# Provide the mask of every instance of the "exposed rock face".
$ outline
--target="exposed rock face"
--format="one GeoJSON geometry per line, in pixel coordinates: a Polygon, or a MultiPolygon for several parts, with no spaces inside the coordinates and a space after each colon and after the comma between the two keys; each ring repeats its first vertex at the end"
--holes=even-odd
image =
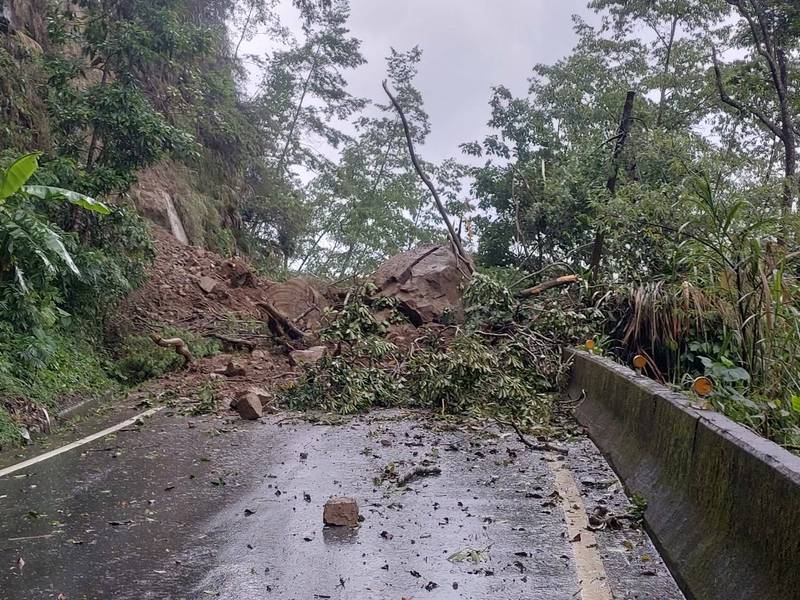
{"type": "Polygon", "coordinates": [[[129,193],[140,213],[150,220],[168,230],[182,244],[191,243],[189,237],[176,205],[176,199],[189,196],[191,192],[188,186],[179,175],[178,169],[170,169],[171,163],[161,163],[150,167],[139,173],[136,184],[132,187],[129,193]]]}
{"type": "Polygon", "coordinates": [[[5,0],[0,2],[0,19],[5,25],[6,33],[16,30],[17,34],[23,31],[30,33],[30,38],[38,44],[44,44],[47,40],[47,25],[44,17],[49,13],[46,0],[5,0]]]}
{"type": "Polygon", "coordinates": [[[419,247],[393,257],[384,262],[370,279],[380,289],[379,296],[396,298],[399,303],[399,308],[414,325],[418,326],[427,323],[440,321],[447,312],[457,321],[464,320],[464,308],[462,298],[462,288],[467,279],[469,272],[465,265],[459,263],[448,245],[429,245],[419,247]]]}

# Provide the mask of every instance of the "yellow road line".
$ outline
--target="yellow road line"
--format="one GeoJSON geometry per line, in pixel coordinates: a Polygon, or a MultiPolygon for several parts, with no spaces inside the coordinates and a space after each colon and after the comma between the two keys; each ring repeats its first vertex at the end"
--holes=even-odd
{"type": "Polygon", "coordinates": [[[553,461],[548,463],[555,476],[556,488],[560,495],[567,526],[567,534],[574,556],[580,591],[580,600],[612,600],[612,594],[603,562],[597,550],[596,536],[588,527],[589,523],[584,503],[573,475],[561,457],[551,454],[553,461]]]}

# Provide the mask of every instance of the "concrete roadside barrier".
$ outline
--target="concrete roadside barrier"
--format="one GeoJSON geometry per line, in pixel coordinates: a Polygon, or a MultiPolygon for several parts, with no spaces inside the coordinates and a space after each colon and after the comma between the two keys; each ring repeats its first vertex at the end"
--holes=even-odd
{"type": "Polygon", "coordinates": [[[787,600],[800,597],[800,458],[718,413],[693,408],[689,399],[617,363],[582,351],[570,350],[573,360],[567,393],[573,400],[582,399],[575,413],[631,493],[639,493],[647,500],[646,522],[658,546],[687,595],[698,600],[787,600]]]}

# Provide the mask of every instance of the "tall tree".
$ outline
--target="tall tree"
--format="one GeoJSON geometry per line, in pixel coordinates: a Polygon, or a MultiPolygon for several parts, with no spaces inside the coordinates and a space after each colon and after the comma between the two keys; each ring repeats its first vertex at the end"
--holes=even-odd
{"type": "Polygon", "coordinates": [[[653,38],[647,46],[648,54],[647,59],[651,66],[645,84],[658,94],[657,109],[654,121],[656,127],[667,126],[689,119],[695,121],[705,113],[711,100],[707,92],[701,64],[705,57],[702,38],[698,34],[717,22],[727,10],[725,0],[596,0],[592,0],[588,6],[603,15],[603,27],[619,39],[635,37],[641,39],[653,38]]]}
{"type": "Polygon", "coordinates": [[[798,186],[797,163],[798,141],[800,134],[798,111],[799,95],[794,79],[797,75],[796,61],[800,56],[800,6],[791,0],[726,0],[740,21],[725,41],[747,51],[750,55],[725,67],[721,63],[716,47],[712,49],[714,75],[720,99],[726,107],[753,119],[782,145],[784,174],[781,208],[785,217],[793,211],[798,186]],[[736,87],[735,91],[731,89],[733,83],[736,87]]]}
{"type": "Polygon", "coordinates": [[[350,36],[347,27],[349,16],[349,0],[332,0],[328,2],[296,2],[302,22],[300,40],[290,39],[266,60],[259,93],[250,105],[258,121],[261,143],[260,156],[253,160],[247,175],[249,192],[244,201],[243,219],[252,249],[272,258],[278,253],[282,267],[287,269],[309,225],[310,211],[302,181],[332,169],[330,154],[350,137],[339,126],[364,107],[365,101],[350,95],[344,73],[366,62],[360,51],[360,40],[350,36]]]}
{"type": "Polygon", "coordinates": [[[299,165],[314,170],[326,159],[308,143],[313,139],[321,139],[335,148],[347,137],[335,126],[334,121],[344,121],[364,106],[364,100],[351,96],[343,73],[366,62],[360,51],[361,41],[350,36],[347,27],[350,12],[348,0],[334,0],[327,6],[311,4],[301,6],[302,26],[302,40],[291,42],[289,47],[275,52],[266,65],[258,100],[261,109],[264,134],[272,139],[274,146],[266,159],[281,176],[299,165]]]}
{"type": "MultiPolygon", "coordinates": [[[[312,182],[318,217],[316,232],[309,238],[303,266],[336,274],[363,273],[388,256],[422,241],[429,241],[434,235],[427,198],[416,177],[406,151],[403,129],[392,107],[387,104],[376,103],[371,111],[358,117],[354,123],[356,135],[344,145],[339,163],[312,182]]],[[[392,49],[387,61],[387,74],[404,106],[414,141],[422,145],[430,131],[428,116],[424,109],[421,94],[413,83],[423,53],[416,47],[405,53],[392,49]]]]}

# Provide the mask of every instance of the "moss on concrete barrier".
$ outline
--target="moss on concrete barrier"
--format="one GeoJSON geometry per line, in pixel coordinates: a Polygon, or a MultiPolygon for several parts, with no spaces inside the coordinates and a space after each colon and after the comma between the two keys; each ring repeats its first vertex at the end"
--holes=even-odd
{"type": "Polygon", "coordinates": [[[800,459],[718,413],[694,409],[688,399],[612,361],[579,351],[570,351],[574,358],[568,392],[573,399],[584,398],[576,410],[577,418],[609,460],[631,493],[639,493],[647,499],[646,523],[687,596],[702,600],[781,600],[800,599],[800,459]]]}

